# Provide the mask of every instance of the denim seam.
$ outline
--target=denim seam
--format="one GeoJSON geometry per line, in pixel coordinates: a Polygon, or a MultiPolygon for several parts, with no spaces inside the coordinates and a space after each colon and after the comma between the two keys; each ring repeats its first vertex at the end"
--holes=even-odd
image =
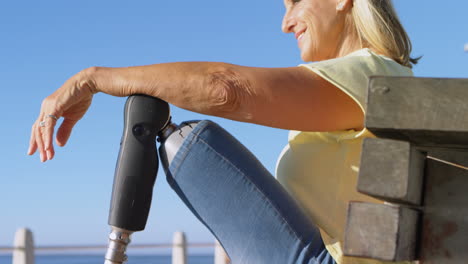
{"type": "Polygon", "coordinates": [[[281,214],[277,207],[272,203],[271,202],[258,186],[248,177],[247,177],[245,173],[243,173],[241,169],[231,162],[223,155],[210,146],[208,143],[201,138],[197,138],[213,151],[217,153],[221,157],[228,163],[231,165],[249,181],[257,190],[263,196],[264,200],[268,201],[269,206],[274,209],[279,217],[286,223],[290,233],[294,235],[296,239],[300,242],[301,246],[304,247],[305,243],[300,239],[298,234],[294,231],[290,224],[281,214]]]}
{"type": "MultiPolygon", "coordinates": [[[[202,130],[201,128],[189,137],[190,139],[189,143],[185,144],[183,144],[183,149],[185,150],[183,154],[184,155],[181,155],[180,159],[175,160],[175,157],[174,159],[174,161],[178,162],[177,167],[176,165],[173,169],[172,176],[173,174],[175,179],[175,176],[178,171],[189,153],[190,152],[185,149],[187,149],[196,142],[196,139],[199,138],[199,134],[203,131],[202,130]]],[[[205,127],[209,124],[207,121],[207,123],[203,125],[203,127],[205,127]]],[[[199,125],[197,127],[202,127],[199,125]]],[[[176,156],[174,156],[177,157],[177,153],[176,156]]]]}

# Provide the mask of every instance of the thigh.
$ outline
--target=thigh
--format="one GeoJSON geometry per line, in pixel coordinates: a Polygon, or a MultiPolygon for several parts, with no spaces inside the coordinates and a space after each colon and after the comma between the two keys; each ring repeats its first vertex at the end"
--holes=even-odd
{"type": "Polygon", "coordinates": [[[275,264],[300,263],[333,263],[321,240],[319,231],[303,212],[294,200],[276,180],[246,148],[227,132],[213,122],[207,121],[202,121],[194,129],[187,138],[178,152],[166,172],[169,183],[189,208],[210,230],[222,244],[234,264],[267,263],[275,264]]]}

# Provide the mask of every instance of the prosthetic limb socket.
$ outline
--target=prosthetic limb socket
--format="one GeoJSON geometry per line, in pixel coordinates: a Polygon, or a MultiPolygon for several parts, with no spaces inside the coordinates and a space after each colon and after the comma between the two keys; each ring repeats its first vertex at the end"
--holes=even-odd
{"type": "Polygon", "coordinates": [[[133,95],[127,99],[124,112],[124,127],[123,134],[120,144],[120,149],[115,172],[111,203],[108,222],[111,227],[111,232],[109,236],[109,245],[105,257],[105,264],[121,264],[127,262],[126,249],[131,240],[131,236],[133,232],[144,230],[147,220],[151,204],[153,189],[159,167],[158,156],[156,149],[156,138],[159,134],[161,160],[164,167],[167,168],[185,139],[185,135],[189,134],[197,122],[185,122],[178,126],[170,122],[170,116],[169,105],[160,99],[143,95],[133,95]]]}

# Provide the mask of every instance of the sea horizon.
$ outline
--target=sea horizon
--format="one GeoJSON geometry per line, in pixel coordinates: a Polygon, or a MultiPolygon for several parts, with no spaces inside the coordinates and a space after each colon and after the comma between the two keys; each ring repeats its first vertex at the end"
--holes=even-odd
{"type": "MultiPolygon", "coordinates": [[[[65,253],[53,254],[45,253],[35,254],[35,264],[102,264],[104,261],[104,254],[99,254],[73,253],[69,254],[65,253]]],[[[128,264],[171,264],[172,259],[171,255],[151,254],[134,254],[136,255],[130,254],[128,264]]],[[[214,264],[214,256],[212,255],[192,254],[188,256],[188,264],[214,264]]],[[[2,254],[0,256],[0,264],[12,264],[12,254],[2,254]]]]}

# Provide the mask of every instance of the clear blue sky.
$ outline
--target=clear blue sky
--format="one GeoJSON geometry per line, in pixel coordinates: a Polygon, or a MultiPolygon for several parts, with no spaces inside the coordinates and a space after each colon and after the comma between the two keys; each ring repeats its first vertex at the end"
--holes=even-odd
{"type": "MultiPolygon", "coordinates": [[[[67,147],[58,149],[55,160],[42,165],[38,157],[26,156],[31,124],[36,120],[42,99],[56,89],[69,77],[82,69],[92,66],[127,66],[176,61],[222,61],[244,65],[272,67],[293,66],[301,63],[294,36],[281,33],[280,25],[284,9],[282,0],[195,1],[191,0],[167,1],[88,1],[3,1],[0,7],[0,78],[3,101],[0,105],[0,140],[1,144],[0,169],[0,245],[11,245],[16,228],[27,226],[34,231],[37,244],[43,245],[60,244],[105,244],[108,232],[107,217],[115,164],[121,135],[124,99],[97,94],[87,115],[77,126],[67,147]]],[[[464,53],[463,46],[468,40],[468,0],[441,1],[431,0],[396,0],[395,4],[404,25],[413,41],[415,56],[425,56],[415,70],[416,76],[445,77],[468,77],[468,53],[464,53]]],[[[170,241],[175,230],[185,230],[190,241],[212,242],[211,236],[184,207],[167,185],[163,173],[159,173],[147,229],[134,236],[134,243],[153,243],[170,241]]],[[[230,131],[254,152],[270,171],[274,170],[277,156],[286,143],[287,131],[212,118],[230,131]]],[[[205,117],[172,107],[173,119],[177,122],[205,117]]]]}

